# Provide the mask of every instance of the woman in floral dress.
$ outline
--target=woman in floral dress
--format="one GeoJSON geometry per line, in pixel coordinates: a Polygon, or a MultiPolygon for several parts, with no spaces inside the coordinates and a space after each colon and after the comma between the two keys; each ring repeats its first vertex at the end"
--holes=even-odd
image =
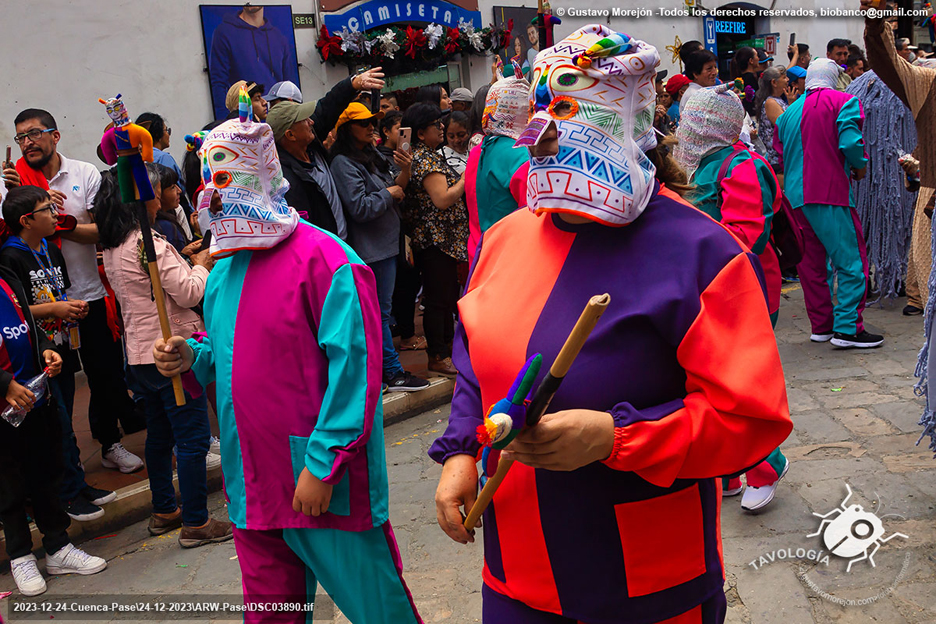
{"type": "Polygon", "coordinates": [[[422,272],[424,293],[424,331],[428,342],[429,370],[447,376],[458,374],[451,361],[451,351],[454,334],[454,319],[459,291],[458,278],[458,264],[467,261],[468,220],[464,196],[464,176],[457,173],[447,164],[439,148],[445,139],[441,108],[431,103],[417,103],[410,107],[404,115],[402,126],[412,128],[413,164],[404,204],[404,226],[411,240],[416,266],[422,272]]]}

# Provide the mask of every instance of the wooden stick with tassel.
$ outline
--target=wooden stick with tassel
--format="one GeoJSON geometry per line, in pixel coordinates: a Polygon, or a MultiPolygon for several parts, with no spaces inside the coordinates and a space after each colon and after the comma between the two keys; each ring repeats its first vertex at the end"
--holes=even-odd
{"type": "MultiPolygon", "coordinates": [[[[142,200],[137,202],[144,249],[151,280],[163,339],[168,342],[172,335],[163,290],[161,283],[152,233],[145,204],[142,200]]],[[[186,402],[181,376],[176,375],[171,378],[177,406],[184,406],[186,402]]]]}
{"type": "MultiPolygon", "coordinates": [[[[527,409],[526,427],[535,426],[546,412],[552,399],[595,326],[610,302],[610,295],[604,294],[592,297],[586,306],[547,374],[537,388],[527,409]]],[[[465,527],[469,532],[475,528],[484,511],[490,503],[514,462],[509,459],[500,459],[495,474],[488,480],[468,514],[464,522],[465,527]]]]}

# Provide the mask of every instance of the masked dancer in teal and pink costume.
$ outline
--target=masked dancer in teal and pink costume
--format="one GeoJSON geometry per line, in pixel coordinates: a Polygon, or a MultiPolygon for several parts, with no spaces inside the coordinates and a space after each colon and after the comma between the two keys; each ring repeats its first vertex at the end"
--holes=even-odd
{"type": "Polygon", "coordinates": [[[840,348],[874,348],[883,344],[883,336],[868,332],[862,323],[868,283],[868,264],[865,239],[856,207],[856,194],[852,179],[861,180],[865,175],[868,162],[862,131],[864,120],[863,108],[859,99],[836,89],[842,69],[831,59],[814,59],[808,68],[805,93],[786,109],[776,123],[774,146],[780,148],[784,166],[784,189],[792,207],[790,218],[801,228],[804,238],[803,258],[798,266],[807,312],[812,327],[811,342],[829,342],[840,348]]]}
{"type": "MultiPolygon", "coordinates": [[[[682,110],[674,158],[685,170],[694,189],[688,198],[696,207],[721,223],[757,256],[764,278],[771,323],[775,326],[778,317],[781,295],[781,272],[778,257],[770,242],[773,217],[781,208],[782,194],[779,182],[769,162],[738,140],[743,128],[745,112],[741,99],[725,84],[701,91],[688,101],[682,110]]],[[[723,480],[723,496],[733,496],[744,492],[740,506],[749,512],[764,508],[773,500],[780,480],[789,469],[789,462],[778,447],[762,462],[746,473],[746,488],[739,477],[723,480]]]]}
{"type": "MultiPolygon", "coordinates": [[[[202,387],[216,381],[225,486],[242,577],[245,603],[312,603],[318,581],[353,624],[393,624],[422,623],[403,580],[400,555],[388,518],[388,490],[381,404],[382,332],[373,273],[340,239],[301,220],[284,199],[288,184],[283,177],[270,126],[250,121],[247,94],[241,93],[240,117],[226,122],[204,137],[200,150],[205,186],[200,212],[212,235],[211,252],[217,262],[207,283],[204,306],[207,335],[200,341],[172,337],[168,346],[159,340],[153,350],[163,375],[189,371],[202,387]]],[[[312,613],[274,614],[248,611],[246,622],[311,622],[312,613]]]]}
{"type": "Polygon", "coordinates": [[[482,234],[497,221],[526,203],[526,182],[529,160],[529,155],[526,150],[514,149],[515,142],[526,125],[529,114],[529,83],[516,72],[514,77],[503,78],[492,85],[488,93],[482,118],[483,142],[471,150],[465,173],[465,189],[469,228],[468,253],[469,261],[473,262],[475,253],[482,234]]]}

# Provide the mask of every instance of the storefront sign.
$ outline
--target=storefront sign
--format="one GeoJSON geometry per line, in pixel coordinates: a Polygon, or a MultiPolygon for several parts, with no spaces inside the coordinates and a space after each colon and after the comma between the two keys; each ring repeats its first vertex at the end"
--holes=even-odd
{"type": "MultiPolygon", "coordinates": [[[[319,6],[320,12],[337,12],[361,1],[359,0],[319,0],[319,6]]],[[[449,0],[455,5],[469,11],[479,11],[478,0],[449,0]]]]}
{"type": "Polygon", "coordinates": [[[776,55],[779,38],[779,33],[770,33],[765,35],[757,35],[758,38],[763,38],[764,42],[764,51],[770,56],[776,55]]]}
{"type": "Polygon", "coordinates": [[[294,29],[316,29],[316,15],[311,13],[307,14],[301,13],[293,13],[293,23],[294,29]]]}
{"type": "Polygon", "coordinates": [[[766,40],[762,36],[757,38],[733,42],[736,49],[743,47],[751,47],[757,49],[762,49],[766,48],[766,40]]]}
{"type": "Polygon", "coordinates": [[[400,1],[370,0],[339,13],[325,14],[322,20],[330,32],[340,31],[345,27],[352,31],[368,30],[390,24],[405,22],[420,22],[441,24],[445,26],[457,28],[460,20],[472,23],[474,27],[479,29],[484,26],[480,12],[468,10],[442,0],[426,0],[400,1]]]}
{"type": "Polygon", "coordinates": [[[715,17],[707,16],[704,19],[704,39],[705,49],[717,55],[718,54],[717,47],[715,17]]]}
{"type": "Polygon", "coordinates": [[[742,35],[747,34],[747,23],[743,21],[727,20],[714,20],[716,33],[742,35]]]}
{"type": "Polygon", "coordinates": [[[451,85],[448,65],[443,65],[431,71],[412,73],[388,77],[385,79],[386,85],[385,91],[394,91],[401,90],[439,83],[451,85]]]}

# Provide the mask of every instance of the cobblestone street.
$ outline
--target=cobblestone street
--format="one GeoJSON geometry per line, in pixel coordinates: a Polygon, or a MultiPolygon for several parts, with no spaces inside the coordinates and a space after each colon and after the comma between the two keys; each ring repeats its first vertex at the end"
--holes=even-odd
{"type": "MultiPolygon", "coordinates": [[[[724,499],[722,525],[730,623],[772,624],[885,622],[891,624],[936,622],[936,462],[924,443],[916,447],[921,400],[914,396],[912,374],[922,339],[922,318],[902,316],[903,299],[888,307],[867,309],[865,319],[871,331],[886,334],[882,349],[839,351],[827,344],[811,344],[800,288],[788,287],[781,309],[777,337],[785,371],[795,429],[782,448],[792,463],[773,503],[761,514],[742,513],[739,498],[724,499]],[[848,560],[832,555],[819,561],[789,558],[811,551],[830,551],[815,534],[821,521],[812,512],[825,514],[842,505],[848,483],[854,493],[848,504],[859,504],[882,519],[886,537],[895,532],[905,534],[882,545],[871,564],[858,560],[847,573],[848,560]],[[867,604],[841,605],[844,600],[867,604]]],[[[391,520],[402,551],[406,578],[426,623],[466,624],[480,621],[481,544],[462,546],[450,541],[436,525],[433,496],[440,469],[425,455],[430,443],[445,428],[448,407],[427,412],[385,429],[391,489],[391,520]]],[[[96,576],[54,578],[42,600],[54,600],[57,595],[104,593],[147,595],[159,593],[205,597],[219,594],[239,600],[240,580],[233,542],[184,552],[177,546],[174,533],[163,538],[149,538],[143,522],[109,537],[84,543],[88,552],[108,558],[110,569],[96,576]]],[[[9,615],[10,598],[0,601],[0,613],[11,622],[22,621],[9,615]]],[[[0,592],[15,589],[9,573],[0,576],[0,592]]],[[[223,515],[223,498],[216,494],[211,499],[215,515],[223,515]]],[[[338,614],[333,622],[348,622],[338,614]]]]}

